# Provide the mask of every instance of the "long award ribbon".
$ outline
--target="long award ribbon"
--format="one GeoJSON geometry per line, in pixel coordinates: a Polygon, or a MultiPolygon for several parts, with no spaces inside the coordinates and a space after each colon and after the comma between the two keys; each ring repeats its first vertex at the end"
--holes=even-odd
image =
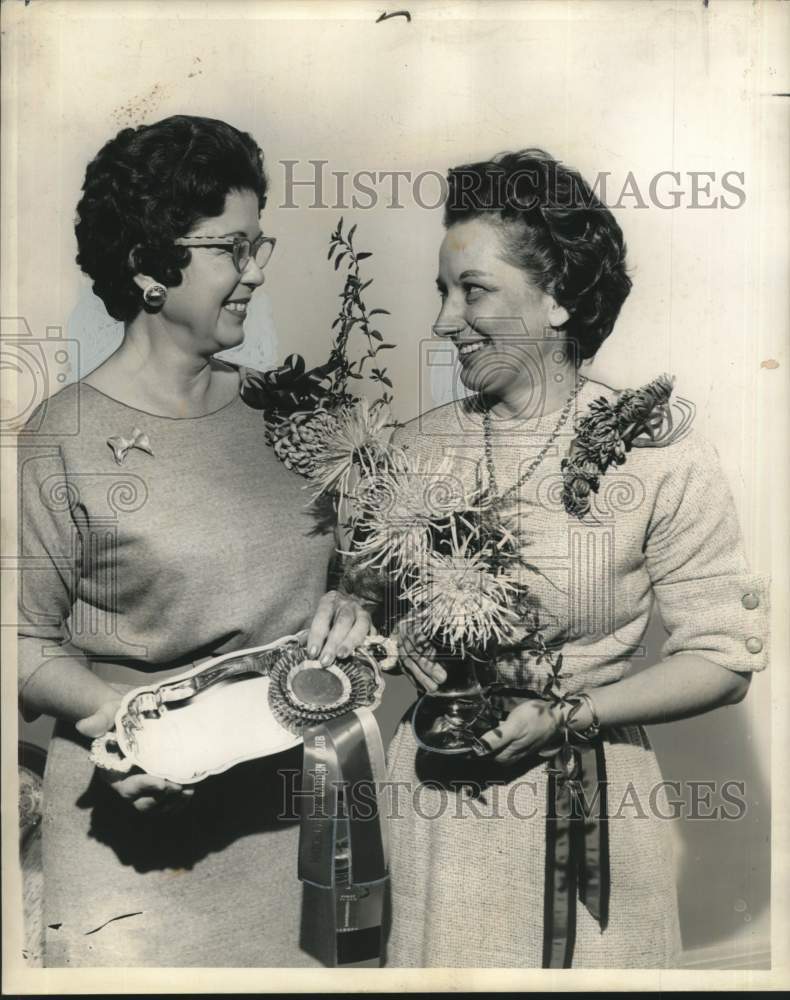
{"type": "Polygon", "coordinates": [[[548,778],[544,901],[543,968],[569,968],[572,963],[575,942],[577,897],[596,920],[603,932],[608,924],[610,885],[607,793],[604,743],[600,739],[589,745],[575,748],[578,753],[578,770],[574,780],[565,780],[550,772],[548,778]]]}
{"type": "Polygon", "coordinates": [[[385,773],[384,749],[376,720],[369,708],[359,708],[345,715],[305,728],[303,735],[304,747],[298,875],[300,880],[333,895],[335,945],[333,964],[337,966],[381,960],[384,894],[388,871],[388,848],[380,796],[385,773]],[[312,780],[312,788],[308,787],[308,775],[312,780]]]}

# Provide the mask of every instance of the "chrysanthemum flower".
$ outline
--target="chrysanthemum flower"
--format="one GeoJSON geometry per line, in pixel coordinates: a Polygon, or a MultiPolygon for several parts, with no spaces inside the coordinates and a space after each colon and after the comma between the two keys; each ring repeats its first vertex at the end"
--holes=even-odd
{"type": "Polygon", "coordinates": [[[460,651],[462,655],[469,649],[482,650],[492,642],[502,643],[511,638],[518,619],[512,604],[519,587],[505,575],[493,573],[486,559],[478,553],[470,553],[466,542],[454,547],[449,555],[429,551],[416,579],[402,594],[414,607],[417,626],[421,632],[443,642],[453,652],[460,651]]]}
{"type": "Polygon", "coordinates": [[[386,405],[372,408],[365,397],[356,404],[337,415],[335,430],[328,437],[320,454],[316,457],[315,468],[312,478],[320,493],[337,493],[341,499],[347,495],[351,476],[356,468],[368,476],[382,465],[388,465],[394,454],[388,445],[395,423],[386,405]]]}
{"type": "Polygon", "coordinates": [[[361,564],[389,571],[398,576],[411,566],[419,571],[431,547],[434,533],[449,533],[453,519],[480,509],[459,478],[450,472],[448,462],[434,469],[423,467],[419,460],[410,459],[401,451],[399,458],[373,476],[362,479],[353,493],[354,525],[358,528],[354,551],[361,564]]]}

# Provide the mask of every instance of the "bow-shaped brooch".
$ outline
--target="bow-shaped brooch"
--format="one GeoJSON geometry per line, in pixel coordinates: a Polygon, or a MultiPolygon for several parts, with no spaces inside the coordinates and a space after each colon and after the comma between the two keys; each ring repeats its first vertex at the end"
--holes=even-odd
{"type": "Polygon", "coordinates": [[[136,426],[132,429],[130,438],[119,436],[110,437],[107,442],[113,453],[116,463],[121,466],[124,463],[129,451],[134,448],[138,449],[152,456],[154,454],[151,448],[148,435],[136,426]]]}

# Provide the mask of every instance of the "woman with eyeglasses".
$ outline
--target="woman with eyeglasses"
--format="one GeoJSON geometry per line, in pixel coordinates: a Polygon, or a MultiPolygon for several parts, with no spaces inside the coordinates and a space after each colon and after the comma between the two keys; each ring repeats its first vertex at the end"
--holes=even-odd
{"type": "Polygon", "coordinates": [[[178,673],[212,656],[263,644],[309,627],[307,652],[327,663],[349,653],[367,635],[371,619],[348,597],[326,589],[334,538],[307,510],[301,481],[266,447],[261,417],[239,395],[245,372],[216,360],[214,354],[242,343],[244,317],[276,242],[259,227],[267,189],[262,153],[252,138],[221,121],[177,115],[152,125],[125,129],[103,147],[88,166],[76,226],[80,265],[111,315],[126,325],[122,346],[92,373],[44,403],[19,438],[20,549],[22,564],[18,655],[20,702],[26,718],[48,713],[58,721],[49,749],[44,792],[45,966],[299,966],[320,964],[300,948],[301,887],[296,878],[298,827],[278,773],[300,768],[299,750],[243,764],[188,789],[146,774],[95,770],[89,756],[90,740],[111,728],[123,690],[178,673]]]}

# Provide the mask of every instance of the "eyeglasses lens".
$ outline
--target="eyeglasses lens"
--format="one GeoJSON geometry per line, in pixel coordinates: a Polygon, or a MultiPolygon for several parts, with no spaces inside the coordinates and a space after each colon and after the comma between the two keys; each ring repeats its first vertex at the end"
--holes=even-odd
{"type": "Polygon", "coordinates": [[[234,245],[234,262],[239,273],[244,273],[250,258],[250,244],[249,240],[238,240],[234,245]]]}
{"type": "Polygon", "coordinates": [[[271,257],[273,249],[273,244],[267,240],[261,243],[256,249],[255,256],[256,265],[261,269],[265,267],[271,257]]]}
{"type": "MultiPolygon", "coordinates": [[[[238,272],[243,273],[249,263],[252,253],[252,246],[249,240],[239,240],[235,245],[235,261],[238,272]]],[[[254,257],[256,266],[261,269],[265,267],[271,257],[273,249],[273,244],[267,240],[262,242],[256,247],[254,257]]]]}

